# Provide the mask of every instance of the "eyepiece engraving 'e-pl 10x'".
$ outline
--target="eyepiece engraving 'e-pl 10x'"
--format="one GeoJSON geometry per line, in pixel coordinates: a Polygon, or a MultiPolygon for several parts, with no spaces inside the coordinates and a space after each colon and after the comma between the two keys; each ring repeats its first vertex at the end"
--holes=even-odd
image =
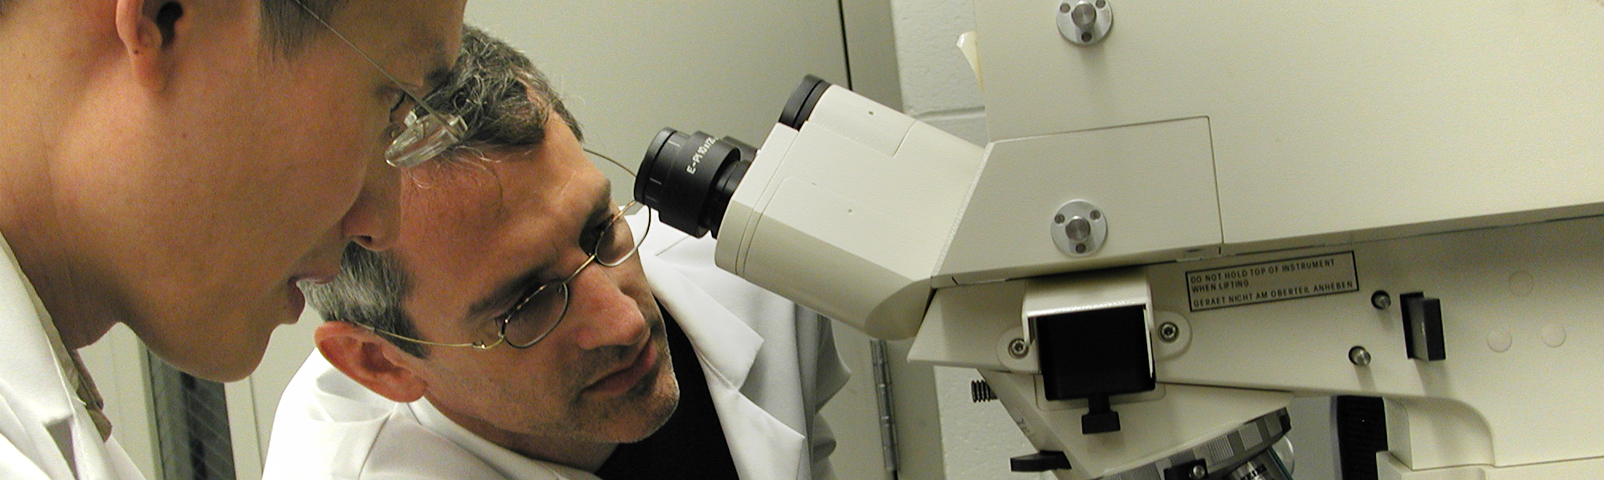
{"type": "Polygon", "coordinates": [[[756,154],[755,148],[728,137],[717,139],[705,133],[686,134],[671,128],[665,128],[659,132],[650,145],[639,170],[634,191],[635,199],[656,210],[664,223],[698,237],[711,231],[715,237],[730,199],[756,154]]]}

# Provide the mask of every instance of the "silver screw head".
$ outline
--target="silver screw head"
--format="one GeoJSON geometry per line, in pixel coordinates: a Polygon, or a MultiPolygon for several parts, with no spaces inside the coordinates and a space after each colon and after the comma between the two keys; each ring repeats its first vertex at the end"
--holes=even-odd
{"type": "Polygon", "coordinates": [[[1073,200],[1060,206],[1050,219],[1050,235],[1056,247],[1062,252],[1073,257],[1090,255],[1097,251],[1107,241],[1108,231],[1108,217],[1096,206],[1084,200],[1073,200]]]}
{"type": "Polygon", "coordinates": [[[1071,217],[1065,227],[1066,233],[1071,240],[1077,242],[1084,242],[1091,238],[1092,232],[1092,224],[1088,219],[1078,216],[1071,217]]]}
{"type": "Polygon", "coordinates": [[[1202,465],[1195,465],[1192,469],[1191,474],[1191,478],[1195,480],[1200,480],[1207,476],[1207,468],[1202,465]]]}
{"type": "Polygon", "coordinates": [[[1016,358],[1023,358],[1029,353],[1029,345],[1023,338],[1016,338],[1009,342],[1008,348],[1010,355],[1016,358]]]}
{"type": "Polygon", "coordinates": [[[1377,291],[1372,294],[1371,301],[1373,308],[1384,310],[1390,307],[1392,302],[1390,295],[1385,291],[1377,291]]]}
{"type": "Polygon", "coordinates": [[[1070,15],[1073,23],[1077,26],[1083,29],[1089,29],[1093,27],[1097,20],[1097,16],[1096,7],[1088,3],[1080,3],[1072,8],[1070,15]]]}
{"type": "Polygon", "coordinates": [[[1368,350],[1360,346],[1356,346],[1351,348],[1348,355],[1351,362],[1357,366],[1367,366],[1372,362],[1372,357],[1368,350]]]}
{"type": "Polygon", "coordinates": [[[1173,342],[1177,340],[1180,332],[1178,326],[1171,322],[1167,322],[1160,325],[1158,331],[1161,339],[1165,342],[1173,342]]]}

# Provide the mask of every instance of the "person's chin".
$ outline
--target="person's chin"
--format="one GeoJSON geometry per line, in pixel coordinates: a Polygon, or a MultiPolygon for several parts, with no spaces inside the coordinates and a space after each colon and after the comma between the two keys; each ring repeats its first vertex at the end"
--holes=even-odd
{"type": "Polygon", "coordinates": [[[157,351],[158,356],[182,371],[203,379],[221,382],[230,382],[240,380],[251,374],[261,362],[265,352],[266,342],[249,340],[230,343],[209,343],[199,348],[178,352],[165,352],[157,351]]]}
{"type": "Polygon", "coordinates": [[[237,381],[251,374],[259,365],[263,358],[273,331],[280,325],[286,323],[284,316],[289,315],[292,321],[301,311],[287,312],[281,309],[263,308],[256,311],[240,310],[228,316],[199,320],[212,322],[216,325],[233,322],[232,328],[219,328],[206,335],[210,339],[204,339],[195,332],[189,332],[189,338],[179,340],[189,343],[189,347],[171,353],[184,358],[167,360],[186,372],[201,378],[221,382],[237,381]]]}
{"type": "Polygon", "coordinates": [[[633,443],[644,439],[653,434],[667,422],[677,408],[680,397],[680,389],[672,368],[667,368],[659,372],[650,389],[641,393],[636,399],[634,408],[638,415],[631,435],[619,443],[633,443]]]}

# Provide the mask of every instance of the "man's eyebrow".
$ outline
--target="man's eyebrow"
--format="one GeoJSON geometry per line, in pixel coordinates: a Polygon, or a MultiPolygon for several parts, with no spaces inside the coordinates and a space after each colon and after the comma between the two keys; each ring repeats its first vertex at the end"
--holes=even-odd
{"type": "MultiPolygon", "coordinates": [[[[471,304],[464,322],[471,323],[495,311],[516,301],[542,283],[541,279],[544,274],[553,267],[554,258],[532,267],[512,279],[501,284],[489,294],[471,304]]],[[[586,222],[582,228],[581,235],[593,225],[610,218],[614,212],[611,206],[611,187],[609,183],[596,197],[586,222]]]]}
{"type": "Polygon", "coordinates": [[[466,323],[472,323],[483,318],[496,310],[509,307],[511,303],[520,299],[525,294],[529,293],[535,286],[539,285],[541,276],[551,268],[551,262],[547,261],[532,267],[511,280],[502,283],[491,293],[470,305],[467,316],[462,320],[466,323]]]}

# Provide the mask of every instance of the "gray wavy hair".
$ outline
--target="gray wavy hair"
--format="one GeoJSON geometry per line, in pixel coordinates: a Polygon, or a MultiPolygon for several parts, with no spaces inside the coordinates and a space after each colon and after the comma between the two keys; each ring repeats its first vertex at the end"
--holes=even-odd
{"type": "MultiPolygon", "coordinates": [[[[582,139],[579,126],[544,76],[530,60],[511,46],[474,27],[463,26],[462,51],[449,80],[425,100],[436,112],[460,115],[465,123],[465,136],[435,161],[470,161],[488,151],[537,147],[544,142],[549,111],[559,115],[578,137],[582,139]]],[[[325,321],[346,321],[407,337],[418,338],[414,322],[399,305],[410,290],[410,280],[402,264],[391,255],[370,251],[352,243],[346,246],[342,260],[343,271],[334,281],[320,285],[302,282],[300,286],[325,321]]],[[[424,345],[384,336],[389,341],[408,354],[422,359],[428,354],[424,345]]]]}

